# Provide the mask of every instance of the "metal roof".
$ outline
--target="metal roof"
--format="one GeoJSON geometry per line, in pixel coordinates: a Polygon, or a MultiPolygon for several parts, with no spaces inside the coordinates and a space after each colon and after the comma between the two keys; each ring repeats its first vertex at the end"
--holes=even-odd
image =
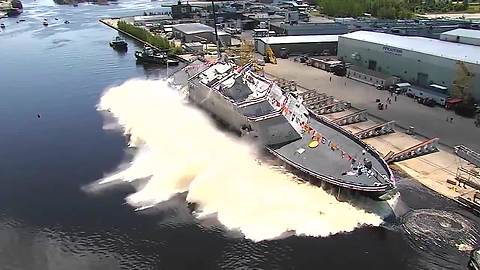
{"type": "MultiPolygon", "coordinates": [[[[172,25],[171,27],[176,30],[184,33],[188,35],[189,34],[193,34],[210,32],[214,33],[214,28],[200,23],[183,23],[185,24],[180,24],[172,25]]],[[[219,36],[220,36],[231,35],[223,31],[219,30],[217,32],[219,36]]]]}
{"type": "Polygon", "coordinates": [[[338,42],[338,35],[308,35],[306,36],[286,36],[272,37],[268,37],[260,38],[261,41],[267,44],[281,44],[304,43],[310,43],[333,42],[338,42]]]}
{"type": "Polygon", "coordinates": [[[471,38],[480,39],[480,30],[463,29],[459,28],[460,29],[456,29],[449,31],[443,32],[442,35],[448,35],[464,37],[471,38]]]}
{"type": "Polygon", "coordinates": [[[419,37],[405,36],[401,36],[376,32],[364,31],[358,31],[339,36],[344,38],[367,42],[411,51],[444,58],[475,64],[480,64],[480,46],[476,46],[450,42],[434,39],[419,37]]]}
{"type": "Polygon", "coordinates": [[[207,32],[214,32],[214,28],[210,27],[210,26],[199,23],[186,23],[182,24],[171,25],[172,28],[177,30],[186,34],[193,34],[207,32]]]}

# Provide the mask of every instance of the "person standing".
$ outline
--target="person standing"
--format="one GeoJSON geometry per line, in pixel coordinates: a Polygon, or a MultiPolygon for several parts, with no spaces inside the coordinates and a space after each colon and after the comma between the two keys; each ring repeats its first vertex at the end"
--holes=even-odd
{"type": "Polygon", "coordinates": [[[397,93],[394,97],[394,101],[397,102],[397,97],[398,97],[397,93]]]}

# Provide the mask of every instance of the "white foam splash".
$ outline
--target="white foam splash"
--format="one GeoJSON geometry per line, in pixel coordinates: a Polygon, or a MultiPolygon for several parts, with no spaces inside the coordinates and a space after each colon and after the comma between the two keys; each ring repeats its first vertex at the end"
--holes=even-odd
{"type": "Polygon", "coordinates": [[[144,209],[167,200],[179,192],[188,192],[187,200],[198,204],[200,208],[199,217],[216,215],[219,221],[228,228],[239,230],[248,238],[258,241],[277,237],[286,232],[294,231],[297,235],[324,236],[346,231],[351,231],[363,224],[378,226],[382,221],[378,216],[358,209],[347,203],[339,202],[320,188],[296,181],[292,175],[273,168],[269,165],[255,161],[255,150],[238,139],[227,135],[216,128],[208,117],[197,109],[186,104],[172,88],[164,81],[130,80],[119,86],[108,89],[101,98],[97,110],[108,111],[117,119],[125,134],[130,136],[129,146],[139,149],[134,159],[128,167],[100,180],[97,184],[148,178],[146,184],[138,188],[137,192],[128,196],[127,202],[138,209],[144,209]]]}

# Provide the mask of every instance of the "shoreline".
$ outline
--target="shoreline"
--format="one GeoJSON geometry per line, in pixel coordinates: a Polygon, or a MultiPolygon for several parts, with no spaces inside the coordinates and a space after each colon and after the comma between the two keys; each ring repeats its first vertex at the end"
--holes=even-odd
{"type": "MultiPolygon", "coordinates": [[[[136,41],[147,45],[158,50],[162,50],[161,49],[141,39],[134,36],[129,33],[122,30],[118,28],[117,24],[120,19],[108,18],[101,18],[103,19],[99,19],[99,22],[123,34],[127,36],[132,39],[136,40],[136,41]]],[[[189,56],[187,55],[173,55],[169,57],[172,57],[184,63],[190,63],[190,61],[187,57],[189,56]]]]}

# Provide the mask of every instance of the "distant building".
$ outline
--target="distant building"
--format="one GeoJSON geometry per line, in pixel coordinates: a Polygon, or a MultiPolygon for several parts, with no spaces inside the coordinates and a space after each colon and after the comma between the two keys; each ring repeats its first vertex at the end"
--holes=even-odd
{"type": "Polygon", "coordinates": [[[444,86],[451,90],[456,80],[468,81],[468,90],[475,99],[480,100],[480,47],[420,37],[408,37],[375,32],[359,31],[339,36],[338,47],[338,58],[358,66],[398,77],[408,82],[427,87],[433,84],[444,86]]]}
{"type": "Polygon", "coordinates": [[[173,5],[171,6],[171,10],[172,18],[175,19],[192,18],[193,16],[192,11],[192,7],[190,4],[186,3],[187,4],[182,4],[181,1],[178,1],[177,5],[173,5]]]}
{"type": "Polygon", "coordinates": [[[457,29],[445,32],[440,35],[440,39],[442,40],[467,44],[473,45],[480,46],[480,30],[462,29],[457,29]]]}
{"type": "Polygon", "coordinates": [[[471,22],[463,20],[453,20],[431,19],[409,20],[384,20],[371,18],[367,19],[341,18],[335,18],[335,22],[341,23],[347,25],[349,32],[362,30],[380,32],[405,36],[416,36],[439,39],[441,34],[444,32],[460,28],[472,28],[478,26],[471,22]]]}
{"type": "Polygon", "coordinates": [[[336,55],[338,40],[338,35],[311,35],[309,36],[291,36],[269,37],[255,39],[255,48],[258,53],[265,55],[267,48],[271,48],[274,53],[278,56],[283,47],[289,55],[300,55],[304,54],[315,55],[336,55]]]}
{"type": "MultiPolygon", "coordinates": [[[[199,42],[216,43],[215,32],[214,28],[200,23],[185,23],[183,24],[177,24],[171,26],[175,37],[180,40],[184,43],[199,42]]],[[[227,46],[231,45],[231,38],[230,34],[222,31],[218,31],[218,35],[220,40],[220,45],[227,46]]]]}
{"type": "Polygon", "coordinates": [[[337,23],[300,23],[296,24],[278,23],[271,23],[270,29],[274,31],[280,35],[297,36],[306,35],[339,35],[343,34],[348,33],[348,28],[346,25],[337,23]]]}

